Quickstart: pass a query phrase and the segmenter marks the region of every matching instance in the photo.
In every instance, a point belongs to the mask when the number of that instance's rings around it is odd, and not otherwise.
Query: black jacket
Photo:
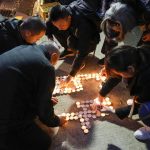
[[[49,60],[46,57],[46,52],[44,48],[36,45],[32,46],[27,46],[23,45],[25,46],[20,46],[15,48],[10,51],[6,52],[0,56],[0,114],[0,133],[17,129],[20,129],[25,126],[32,121],[37,115],[41,121],[47,125],[52,127],[54,126],[58,126],[60,121],[58,117],[54,113],[53,105],[51,100],[52,94],[55,84],[55,74],[54,67],[49,64]]]
[[[127,80],[126,85],[127,83],[127,88],[129,89],[130,93],[131,96],[135,96],[137,97],[137,101],[141,103],[148,101],[150,101],[150,51],[146,50],[141,50],[143,51],[139,51],[139,56],[138,63],[139,65],[138,72],[134,77]],[[113,87],[117,85],[122,79],[118,77],[119,78],[111,78],[105,83],[100,91],[100,95],[105,96],[111,91]]]
[[[30,44],[26,42],[22,37],[20,33],[19,27],[22,22],[21,20],[13,19],[8,20],[8,19],[3,20],[5,21],[0,22],[0,54],[1,54],[17,46],[22,45],[28,45]]]
[[[69,10],[71,17],[72,15],[72,20],[70,28],[66,31],[59,31],[56,27],[52,27],[52,25],[48,20],[47,25],[47,31],[46,35],[50,38],[54,35],[62,45],[63,47],[67,48],[71,48],[75,50],[79,51],[79,54],[75,59],[72,70],[71,69],[70,75],[75,76],[76,72],[77,73],[81,66],[85,58],[88,54],[96,49],[96,45],[97,45],[100,39],[99,32],[100,32],[99,27],[101,26],[97,26],[91,19],[91,17],[88,18],[88,13],[86,16],[87,9],[79,9],[79,5],[77,0],[77,3],[76,1],[65,7]],[[61,37],[64,35],[65,35],[63,38]],[[61,43],[66,43],[64,44]]]

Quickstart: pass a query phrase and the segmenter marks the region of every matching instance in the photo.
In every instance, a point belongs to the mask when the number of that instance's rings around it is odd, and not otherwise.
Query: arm
[[[75,30],[78,30],[77,35],[76,44],[75,42],[75,47],[76,51],[78,51],[79,52],[74,61],[72,69],[70,73],[71,76],[75,76],[76,74],[80,69],[85,59],[88,54],[96,49],[96,44],[97,46],[98,40],[93,38],[97,37],[95,35],[95,30],[93,29],[91,24],[87,21],[83,20],[83,22],[80,22],[80,23],[79,27]]]
[[[53,67],[51,66],[46,66],[40,73],[40,75],[38,81],[38,86],[36,98],[37,110],[37,114],[42,122],[48,126],[53,127],[58,126],[60,125],[60,121],[59,117],[54,114],[54,111],[53,104],[51,100],[52,96],[52,93],[54,89],[55,85],[55,72]]]
[[[121,78],[111,78],[113,77],[109,78],[103,85],[102,88],[99,92],[100,95],[104,97],[118,84],[121,80]]]
[[[46,36],[49,38],[47,39],[53,40],[53,29],[54,27],[51,22],[47,21],[46,24],[47,27],[46,32]]]

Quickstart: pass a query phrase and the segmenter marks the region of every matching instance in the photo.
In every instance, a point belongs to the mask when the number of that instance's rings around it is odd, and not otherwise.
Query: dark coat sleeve
[[[96,35],[94,30],[88,21],[86,22],[81,22],[79,28],[77,30],[77,36],[75,44],[75,50],[77,50],[79,52],[74,61],[72,69],[70,73],[71,76],[75,76],[76,74],[80,69],[85,59],[88,54],[96,49],[96,45],[98,44],[99,40],[96,36],[98,33]]]
[[[109,78],[103,85],[102,88],[99,92],[100,95],[104,97],[118,84],[119,84],[119,83],[121,80],[121,78],[111,78],[113,77]]]
[[[60,121],[59,117],[54,114],[54,110],[52,100],[51,102],[52,95],[53,89],[54,91],[55,83],[55,72],[53,67],[51,66],[46,66],[40,74],[41,74],[39,78],[39,83],[37,91],[37,95],[36,99],[37,103],[37,112],[40,120],[47,125],[51,127],[59,126],[60,122]]]
[[[50,21],[47,21],[46,24],[47,29],[46,30],[46,35],[49,39],[53,40],[53,32],[55,27],[54,27]]]

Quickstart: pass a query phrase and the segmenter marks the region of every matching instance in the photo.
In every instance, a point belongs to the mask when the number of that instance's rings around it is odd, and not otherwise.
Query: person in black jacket
[[[150,126],[150,96],[149,92],[150,86],[150,46],[143,46],[136,48],[129,46],[122,46],[114,49],[107,54],[105,60],[105,66],[107,74],[110,78],[116,78],[116,83],[118,83],[122,80],[127,86],[129,89],[131,97],[132,96],[134,96],[134,105],[133,114],[138,113],[141,120],[148,126]],[[150,127],[142,127],[135,132],[134,135],[137,139],[143,140],[150,139]],[[115,84],[112,87],[112,85],[109,79],[108,79],[100,91],[100,99],[102,100],[104,96],[106,96]],[[116,109],[115,112],[121,119],[128,116],[130,112],[131,106],[126,106],[128,107]]]
[[[53,102],[51,101],[52,95],[55,85],[55,71],[53,66],[59,58],[59,54],[57,49],[52,45],[22,45],[15,48],[0,55],[0,104],[0,149],[9,150],[47,150],[50,145],[51,141],[50,137],[33,121],[38,117],[41,122],[49,127],[54,127],[63,125],[65,123],[65,119],[63,117],[59,117],[54,114]]]
[[[39,40],[45,33],[46,29],[46,26],[44,22],[37,17],[30,17],[24,20],[18,20],[14,18],[12,19],[7,19],[5,18],[4,20],[0,21],[0,54],[1,54],[17,46],[22,45],[29,45],[33,44]]]
[[[139,25],[144,32],[144,33],[141,40],[143,41],[139,42],[142,44],[146,42],[150,42],[148,39],[150,38],[146,38],[146,34],[149,34],[150,30],[150,26],[149,28],[150,22],[150,1],[144,2],[146,1],[140,0],[134,0],[130,1],[126,0],[120,0],[120,1],[113,4],[111,6],[106,12],[103,20],[101,26],[107,38],[113,40],[119,41],[123,41],[125,37],[126,33],[130,32],[135,27]]]
[[[99,17],[91,13],[91,17],[90,15],[88,15],[91,10],[92,13],[92,9],[84,2],[80,1],[76,1],[67,6],[62,5],[56,6],[52,8],[49,15],[49,19],[47,23],[47,30],[46,34],[48,38],[52,39],[54,35],[60,43],[65,49],[66,51],[64,52],[67,52],[67,50],[73,51],[73,54],[76,54],[76,57],[73,63],[72,69],[66,81],[69,82],[73,76],[75,76],[82,66],[87,55],[95,50],[97,45],[100,40],[99,31],[100,33],[99,24],[100,26],[99,20],[100,22]],[[91,18],[92,18],[96,21],[94,23]],[[60,58],[63,58],[62,54]],[[86,10],[88,11],[86,13],[85,9]],[[65,55],[64,59],[67,56]],[[87,8],[87,9],[84,8],[88,7]]]

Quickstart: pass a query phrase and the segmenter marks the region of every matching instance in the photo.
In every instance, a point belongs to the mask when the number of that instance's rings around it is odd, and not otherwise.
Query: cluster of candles
[[[54,90],[53,95],[60,94],[68,94],[81,91],[83,90],[83,86],[81,82],[81,80],[73,80],[75,79],[71,80],[71,81],[68,85],[61,87],[61,82],[65,80],[67,77],[68,76],[63,76],[59,77],[56,77],[56,85]]]
[[[100,79],[103,83],[106,79],[106,77],[105,76],[101,76],[101,74],[99,73],[94,73],[90,74],[78,74],[75,78],[80,80],[84,80],[95,79],[96,81],[100,81]]]
[[[94,100],[88,100],[86,101],[76,102],[76,106],[79,110],[79,112],[66,113],[62,113],[61,116],[65,116],[67,121],[72,120],[79,120],[81,125],[81,128],[86,135],[87,132],[88,134],[91,127],[91,125],[90,120],[92,119],[96,119],[98,117],[103,117],[107,115],[106,113],[101,113],[100,110],[97,109],[95,110],[91,107],[94,102]],[[111,106],[111,102],[109,98],[107,97],[104,102],[106,102],[102,104],[104,105]]]
[[[85,80],[94,79],[94,77],[96,81],[100,81],[105,82],[106,78],[105,76],[101,76],[100,73],[94,73],[90,74],[79,74],[73,78],[72,79],[70,83],[68,85],[61,87],[61,82],[65,80],[67,77],[68,76],[64,76],[56,77],[56,85],[54,90],[53,95],[60,94],[68,94],[76,92],[82,91],[83,89],[82,81]]]

